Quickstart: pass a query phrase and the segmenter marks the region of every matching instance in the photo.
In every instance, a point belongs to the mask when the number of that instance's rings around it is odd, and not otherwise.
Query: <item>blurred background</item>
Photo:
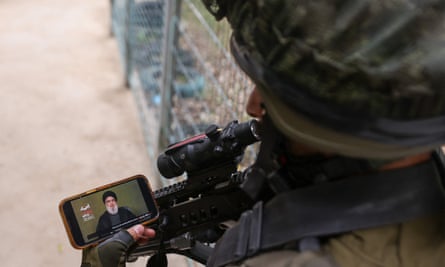
[[[244,103],[252,85],[235,65],[228,51],[229,29],[225,22],[216,23],[198,0],[169,1],[109,0],[86,1],[48,0],[1,0],[0,5],[0,76],[2,96],[0,100],[0,146],[0,172],[2,244],[0,251],[3,266],[80,266],[81,252],[71,247],[58,212],[58,203],[64,198],[107,183],[138,174],[146,174],[155,190],[175,181],[160,178],[155,165],[157,154],[169,144],[201,132],[210,124],[225,125],[233,119],[245,120]],[[180,256],[170,256],[170,266],[194,266],[194,264]],[[145,266],[146,259],[142,259],[127,266]]]

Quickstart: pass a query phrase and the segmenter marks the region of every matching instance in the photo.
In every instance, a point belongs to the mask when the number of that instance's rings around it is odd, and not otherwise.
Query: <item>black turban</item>
[[[115,193],[112,191],[107,191],[103,194],[102,199],[105,204],[105,202],[106,198],[111,196],[112,197],[117,201],[117,197]]]

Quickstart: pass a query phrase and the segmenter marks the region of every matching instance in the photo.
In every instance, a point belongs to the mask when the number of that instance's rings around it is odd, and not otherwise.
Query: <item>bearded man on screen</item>
[[[118,200],[116,194],[112,191],[106,191],[102,197],[103,202],[105,206],[106,210],[100,217],[96,230],[96,232],[100,235],[109,231],[115,226],[127,221],[136,217],[127,207],[118,207]]]

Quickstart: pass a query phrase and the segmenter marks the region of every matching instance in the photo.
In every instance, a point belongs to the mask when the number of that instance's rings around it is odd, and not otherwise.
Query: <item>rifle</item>
[[[159,220],[154,224],[150,225],[157,233],[156,237],[147,244],[133,249],[127,257],[127,261],[133,261],[142,256],[150,256],[146,266],[168,266],[166,253],[181,254],[204,265],[212,251],[211,244],[217,241],[224,232],[221,223],[232,220],[237,220],[242,213],[253,205],[252,201],[240,187],[244,180],[244,172],[238,171],[238,165],[243,157],[246,147],[260,140],[258,123],[254,119],[245,123],[231,122],[223,129],[215,125],[210,125],[204,133],[171,145],[158,157],[157,164],[160,174],[166,178],[172,178],[187,173],[187,179],[155,191],[154,193],[160,212]]]

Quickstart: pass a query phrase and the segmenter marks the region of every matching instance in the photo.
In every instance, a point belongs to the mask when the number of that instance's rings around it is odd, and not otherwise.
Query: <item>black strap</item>
[[[255,163],[245,172],[246,177],[245,181],[241,187],[252,200],[256,201],[259,199],[265,199],[264,195],[265,191],[272,190],[275,194],[290,190],[290,188],[285,179],[279,176],[278,171],[281,167],[278,157],[282,153],[283,139],[282,135],[273,124],[270,118],[266,114],[263,118],[261,129],[261,137],[262,141],[260,147]],[[254,177],[252,179],[248,177]],[[267,195],[270,192],[266,192]]]
[[[424,163],[407,168],[394,170],[371,175],[357,177],[294,190],[277,195],[265,205],[260,202],[255,205],[253,209],[244,213],[237,225],[226,232],[216,246],[214,251],[206,266],[217,267],[240,261],[260,252],[277,248],[289,242],[299,240],[306,237],[319,237],[342,233],[350,231],[403,222],[414,218],[432,214],[445,209],[444,193],[437,165],[431,160]]]

